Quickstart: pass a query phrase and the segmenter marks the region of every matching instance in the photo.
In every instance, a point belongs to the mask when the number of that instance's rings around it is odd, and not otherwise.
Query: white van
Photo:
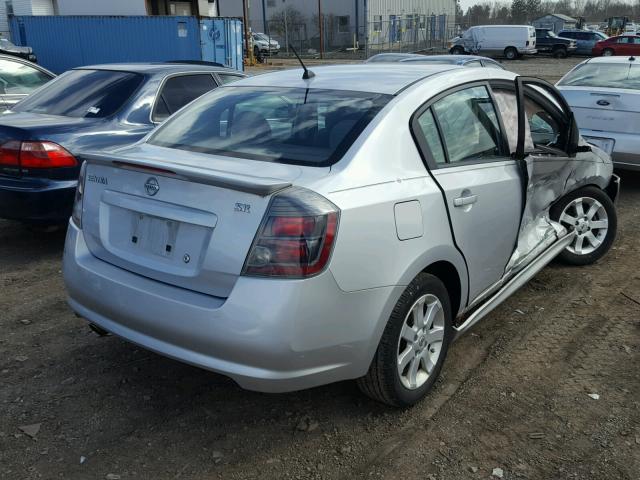
[[[470,54],[503,56],[511,60],[523,55],[537,54],[536,45],[536,32],[534,26],[522,25],[486,25],[471,27],[460,36],[453,39],[450,44],[450,54]]]

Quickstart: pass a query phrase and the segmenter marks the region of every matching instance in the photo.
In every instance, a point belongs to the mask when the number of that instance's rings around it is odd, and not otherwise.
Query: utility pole
[[[323,21],[321,7],[321,0],[318,0],[318,12],[319,34],[319,46],[320,58],[323,59],[324,57],[324,49],[323,26]]]
[[[253,50],[250,44],[249,15],[249,0],[243,0],[244,29],[246,50],[247,57],[249,65],[254,65]]]

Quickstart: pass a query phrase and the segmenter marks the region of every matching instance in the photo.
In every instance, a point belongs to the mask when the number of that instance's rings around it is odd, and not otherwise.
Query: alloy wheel
[[[567,250],[577,255],[586,255],[592,253],[601,246],[605,239],[608,231],[608,218],[607,213],[604,207],[598,200],[588,197],[580,197],[571,201],[564,209],[559,219],[561,224],[576,231],[577,235],[572,244],[567,247]]]
[[[404,387],[411,390],[419,388],[426,382],[438,361],[442,348],[444,337],[445,322],[443,306],[438,298],[431,294],[426,294],[417,299],[406,316],[400,334],[397,352],[397,369],[400,380]]]

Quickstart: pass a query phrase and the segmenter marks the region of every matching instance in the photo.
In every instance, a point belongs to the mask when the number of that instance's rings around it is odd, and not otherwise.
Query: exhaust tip
[[[93,332],[102,337],[109,336],[112,334],[93,323],[89,323],[89,327]]]

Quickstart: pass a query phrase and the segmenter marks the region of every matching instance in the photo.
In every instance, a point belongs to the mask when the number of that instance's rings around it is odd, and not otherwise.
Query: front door
[[[501,279],[515,246],[522,207],[522,183],[517,162],[509,157],[507,142],[492,99],[487,86],[482,84],[454,91],[437,100],[418,116],[414,127],[420,145],[430,163],[432,175],[441,187],[449,213],[456,244],[466,259],[469,275],[469,301]]]

